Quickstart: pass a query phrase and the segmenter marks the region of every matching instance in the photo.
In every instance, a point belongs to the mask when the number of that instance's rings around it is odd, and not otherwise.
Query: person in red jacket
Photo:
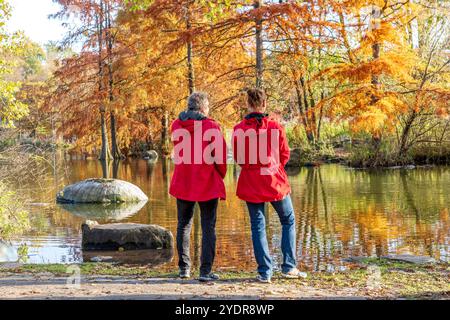
[[[265,203],[269,201],[278,214],[282,227],[281,249],[283,254],[282,275],[287,278],[293,278],[306,277],[306,274],[297,270],[296,250],[295,217],[290,195],[291,190],[286,172],[284,168],[290,157],[290,152],[285,131],[281,124],[271,118],[265,113],[267,101],[264,91],[257,89],[247,90],[249,114],[238,124],[234,127],[233,138],[234,159],[241,167],[237,188],[237,196],[242,200],[246,201],[250,216],[254,252],[258,267],[258,280],[262,282],[270,282],[272,277],[273,269],[266,233],[265,210]]]
[[[180,278],[189,278],[191,265],[189,247],[190,249],[190,236],[195,205],[198,201],[201,214],[202,238],[202,248],[200,274],[199,281],[209,281],[218,280],[218,276],[211,271],[215,256],[216,238],[215,230],[218,200],[225,200],[226,194],[223,180],[227,172],[226,157],[226,144],[218,124],[213,120],[208,118],[209,106],[208,96],[204,93],[197,92],[192,94],[188,100],[188,108],[179,115],[178,119],[174,121],[171,127],[172,139],[174,143],[174,157],[175,167],[171,182],[169,193],[177,199],[178,220],[177,233],[177,248],[179,260]]]

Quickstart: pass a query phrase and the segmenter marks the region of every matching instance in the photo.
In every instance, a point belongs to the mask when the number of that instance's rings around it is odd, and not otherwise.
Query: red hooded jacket
[[[227,159],[227,147],[219,126],[216,122],[211,119],[205,118],[201,120],[191,120],[193,119],[182,120],[178,119],[174,121],[171,128],[172,138],[174,141],[174,155],[175,167],[171,182],[169,193],[176,198],[182,200],[200,202],[207,201],[218,198],[222,200],[226,200],[226,193],[223,180],[227,171],[226,157]],[[222,140],[222,155],[218,155],[221,159],[210,164],[206,163],[203,157],[205,149],[217,138]],[[216,137],[204,137],[208,141],[203,141],[204,133],[210,129],[216,130]],[[185,137],[181,138],[174,137],[184,131],[189,136],[191,141],[184,141]],[[195,138],[197,135],[201,139],[196,151],[195,149]],[[184,146],[190,149],[190,155],[183,152],[185,151],[180,144],[184,142]],[[180,161],[181,157],[188,161]],[[177,146],[180,151],[177,155]],[[178,131],[180,128],[185,130]],[[197,157],[197,162],[194,161]],[[215,151],[212,152],[214,156]]]
[[[237,196],[242,200],[253,203],[271,202],[281,200],[292,191],[284,168],[290,157],[290,151],[285,131],[280,123],[261,113],[251,113],[245,117],[245,119],[234,127],[233,142],[234,159],[242,168],[239,178],[237,188]],[[239,134],[245,134],[245,139],[239,138]],[[253,131],[255,133],[252,138]]]

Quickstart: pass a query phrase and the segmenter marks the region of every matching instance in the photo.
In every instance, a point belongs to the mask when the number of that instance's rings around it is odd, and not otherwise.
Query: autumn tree
[[[115,110],[112,106],[114,99],[114,72],[113,68],[115,51],[114,44],[116,35],[114,30],[112,21],[117,13],[121,1],[103,0],[82,1],[76,0],[60,0],[62,10],[53,17],[58,18],[66,18],[70,16],[76,17],[82,24],[69,32],[65,43],[83,42],[83,48],[79,54],[63,61],[61,67],[55,74],[61,84],[56,90],[53,98],[63,102],[58,105],[69,113],[75,109],[74,116],[78,115],[77,121],[73,118],[62,119],[62,126],[67,136],[69,132],[80,140],[78,144],[88,146],[96,143],[90,134],[94,131],[93,124],[98,123],[95,116],[99,116],[101,136],[101,143],[100,160],[119,159],[121,155],[117,144]],[[82,130],[72,127],[85,123],[89,126]],[[109,136],[111,137],[113,154],[111,154],[109,144]],[[108,114],[110,122],[110,128],[109,135],[107,128]],[[79,95],[74,95],[76,91]]]
[[[417,63],[412,70],[413,81],[405,85],[404,94],[408,105],[407,112],[399,118],[400,123],[399,144],[398,152],[400,157],[405,157],[412,146],[420,142],[436,144],[444,144],[448,138],[449,112],[450,87],[448,87],[450,71],[450,59],[446,52],[450,39],[450,25],[447,18],[449,11],[441,6],[447,1],[439,1],[429,2],[417,1],[415,11],[415,15],[405,27],[404,33],[408,40],[409,46],[415,51]],[[414,29],[418,38],[414,39]]]
[[[401,84],[410,80],[409,71],[413,63],[413,57],[409,49],[405,45],[405,40],[398,32],[398,28],[405,24],[410,17],[407,3],[392,1],[367,2],[361,1],[355,2],[348,1],[344,2],[330,2],[330,12],[339,18],[340,27],[335,32],[337,46],[332,50],[336,58],[331,65],[324,69],[315,79],[334,84],[335,88],[329,97],[325,97],[316,105],[320,108],[325,104],[329,106],[327,116],[336,121],[348,121],[353,131],[358,132],[368,132],[374,137],[374,141],[379,141],[383,133],[392,132],[396,126],[395,118],[405,110],[406,105],[401,96],[400,89]],[[375,146],[380,144],[376,142]]]

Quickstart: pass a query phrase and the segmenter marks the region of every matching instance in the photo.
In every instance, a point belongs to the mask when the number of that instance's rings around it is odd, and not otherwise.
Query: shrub
[[[290,147],[293,148],[300,148],[308,144],[308,143],[305,132],[303,126],[299,125],[294,125],[292,126],[288,126],[286,129],[286,135],[289,142]]]
[[[17,200],[16,194],[13,192],[8,190],[4,183],[0,182],[0,240],[7,240],[13,236],[21,234],[30,228],[29,214]]]
[[[401,158],[398,155],[398,147],[393,138],[388,138],[381,140],[377,147],[374,143],[368,136],[358,140],[354,140],[354,144],[349,149],[350,155],[348,161],[348,165],[354,167],[366,168],[383,167],[411,164],[412,160],[409,156]]]
[[[423,144],[413,147],[410,151],[411,156],[416,164],[450,164],[450,143],[444,144]]]

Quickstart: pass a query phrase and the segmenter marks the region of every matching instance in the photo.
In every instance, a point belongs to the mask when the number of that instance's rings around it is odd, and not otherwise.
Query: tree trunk
[[[120,162],[121,161],[114,160],[113,163],[113,179],[118,179],[119,177],[118,178],[118,173]]]
[[[303,100],[305,117],[307,121],[307,127],[305,128],[307,136],[308,141],[311,146],[314,146],[316,141],[313,128],[316,126],[312,123],[313,119],[315,121],[310,115],[310,107],[308,100],[308,95],[305,80],[303,76],[301,76],[299,81],[302,88],[301,92]]]
[[[379,58],[380,56],[380,51],[381,47],[380,43],[376,42],[372,44],[372,59],[375,60]],[[373,134],[372,137],[372,143],[375,149],[375,151],[377,154],[381,145],[381,138],[378,134]],[[372,11],[372,28],[376,28],[378,22],[374,22],[373,20],[376,19],[380,19],[381,14],[374,5]],[[371,78],[371,82],[373,89],[378,89],[380,84],[378,75],[373,74]],[[377,103],[378,99],[377,95],[372,95],[371,98],[371,104],[373,105]]]
[[[324,114],[323,113],[324,109],[324,105],[322,103],[320,106],[319,114],[319,118],[317,128],[317,133],[316,137],[319,142],[321,139],[321,135],[322,123]],[[325,94],[323,90],[322,89],[321,96],[321,101],[323,101],[325,96]]]
[[[111,9],[107,4],[106,11],[107,9],[106,20],[107,29],[106,29],[108,62],[108,80],[109,101],[111,109],[110,114],[110,130],[111,138],[112,156],[114,160],[120,160],[122,157],[117,141],[117,124],[116,119],[115,112],[112,108],[112,104],[114,100],[114,86],[113,63],[113,38],[111,34]]]
[[[380,55],[380,43],[376,42],[372,44],[372,59],[375,60],[379,59]],[[372,28],[377,28],[377,23],[379,22],[374,22],[375,19],[379,19],[381,14],[374,6],[372,10]],[[379,79],[378,75],[372,75],[372,78],[371,83],[374,88],[377,88],[379,85]],[[373,104],[377,102],[377,98],[374,96],[372,96],[372,102]]]
[[[319,143],[321,140],[321,133],[323,116],[324,106],[323,102],[325,95],[325,83],[322,82],[322,87],[320,91],[320,102],[319,117],[317,125],[316,134],[316,138]],[[318,66],[319,72],[322,72],[322,46],[319,46],[318,51]],[[322,37],[322,30],[320,27],[319,32],[319,37]],[[322,12],[320,15],[320,20],[324,19],[324,15]]]
[[[162,122],[161,139],[161,148],[163,156],[164,156],[168,155],[169,151],[168,134],[168,127],[169,119],[168,111],[165,111],[162,118]]]
[[[314,138],[309,127],[309,125],[307,117],[305,111],[305,107],[304,107],[302,102],[304,101],[302,95],[302,93],[298,85],[298,83],[297,82],[295,86],[297,97],[297,101],[300,117],[303,123],[303,124],[307,138],[309,144],[312,145],[314,141]]]
[[[100,160],[102,168],[102,177],[105,179],[109,179],[110,177],[110,161],[106,160]]]
[[[109,148],[109,144],[106,124],[105,113],[104,109],[100,111],[101,115],[101,140],[102,144],[100,158],[98,159],[108,161],[112,159],[112,157]]]
[[[309,96],[310,104],[310,110],[309,112],[311,120],[311,129],[314,136],[314,142],[316,145],[317,139],[317,122],[315,106],[315,102],[313,93],[309,83],[308,82],[307,87]]]
[[[398,156],[401,157],[405,156],[408,151],[409,147],[408,146],[408,141],[409,135],[411,131],[412,125],[416,118],[417,114],[413,109],[407,120],[404,128],[403,128],[401,136],[399,149]]]
[[[255,22],[256,38],[256,88],[263,88],[263,74],[264,70],[263,59],[263,39],[262,37],[263,21],[261,18],[257,18]],[[256,0],[253,5],[255,9],[261,8],[263,4],[263,0]]]
[[[100,11],[97,17],[98,44],[98,64],[99,70],[98,75],[100,100],[100,104],[101,130],[101,149],[100,160],[108,161],[112,158],[110,153],[109,144],[106,126],[105,108],[104,103],[102,96],[104,89],[103,81],[104,71],[104,67],[102,59],[103,39],[103,34],[104,26],[103,28],[104,18],[104,11],[103,0],[100,0]]]
[[[343,43],[346,50],[349,60],[353,65],[356,61],[356,60],[352,51],[350,43],[348,39],[347,32],[345,28],[346,23],[345,22],[344,16],[341,10],[339,10],[338,15],[339,15],[339,19],[341,26],[341,34],[343,38]]]
[[[188,71],[187,69],[188,83],[189,93],[190,95],[195,92],[195,75],[193,59],[194,54],[193,49],[193,43],[191,39],[190,38],[187,44],[187,63]],[[186,8],[186,28],[189,32],[192,28],[191,22],[191,18],[189,4],[188,4]]]
[[[374,43],[372,46],[372,57],[374,61],[380,57],[380,44],[378,43]],[[379,85],[379,79],[378,75],[372,75],[372,80],[371,82],[374,87],[378,87]]]
[[[115,114],[114,110],[110,112],[111,141],[112,151],[112,155],[114,160],[119,160],[123,158],[123,156],[118,146],[117,139],[117,123]]]

